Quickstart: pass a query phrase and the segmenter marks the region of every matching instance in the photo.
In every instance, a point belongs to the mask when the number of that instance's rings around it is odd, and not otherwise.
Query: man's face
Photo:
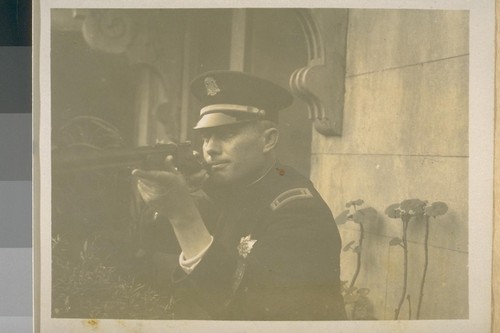
[[[265,170],[265,162],[263,150],[265,142],[264,136],[256,123],[239,123],[241,124],[228,125],[204,129],[200,130],[203,138],[203,152],[206,162],[210,165],[211,171],[211,179],[214,183],[235,184],[248,184],[260,177]]]

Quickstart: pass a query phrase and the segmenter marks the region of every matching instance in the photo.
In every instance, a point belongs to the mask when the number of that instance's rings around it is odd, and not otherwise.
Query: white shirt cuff
[[[204,255],[208,250],[213,242],[213,236],[211,236],[211,239],[209,243],[206,247],[205,249],[204,249],[195,256],[187,260],[184,256],[184,254],[182,251],[179,257],[179,264],[186,274],[190,274],[201,261]]]

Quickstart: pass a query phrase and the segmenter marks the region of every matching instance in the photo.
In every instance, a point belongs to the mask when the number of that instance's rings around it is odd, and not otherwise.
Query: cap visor
[[[228,125],[245,122],[251,120],[255,120],[254,116],[250,119],[246,117],[242,119],[241,117],[234,116],[223,113],[218,112],[216,113],[212,113],[203,115],[194,128],[195,129],[209,128],[214,127]]]

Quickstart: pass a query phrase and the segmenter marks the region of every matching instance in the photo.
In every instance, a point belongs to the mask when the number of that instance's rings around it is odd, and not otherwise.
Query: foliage
[[[346,209],[335,219],[337,224],[341,225],[351,221],[359,225],[359,237],[357,241],[353,240],[343,247],[343,251],[353,251],[356,255],[357,259],[356,270],[349,284],[344,280],[342,291],[348,317],[353,320],[371,320],[375,319],[373,313],[373,304],[367,296],[370,291],[368,288],[357,288],[355,284],[362,265],[362,252],[364,237],[364,225],[375,221],[379,218],[377,211],[371,207],[367,207],[360,209],[357,208],[365,203],[362,199],[346,202]]]
[[[419,221],[425,222],[425,237],[424,246],[425,256],[423,274],[421,279],[420,290],[416,319],[419,319],[427,270],[428,264],[428,249],[429,227],[429,221],[431,217],[435,218],[446,213],[449,207],[443,202],[435,202],[428,206],[428,201],[423,201],[419,199],[409,199],[386,207],[385,214],[391,218],[402,220],[402,237],[395,237],[390,240],[389,246],[401,246],[404,252],[403,274],[403,288],[401,297],[398,305],[395,311],[395,315],[394,319],[398,319],[400,311],[405,299],[408,301],[409,309],[409,320],[412,316],[411,311],[411,296],[407,294],[408,274],[408,246],[407,235],[409,223]]]
[[[118,319],[123,318],[146,319],[168,319],[169,315],[167,307],[156,292],[142,283],[137,282],[132,278],[120,276],[113,267],[106,265],[104,259],[100,257],[95,249],[94,242],[86,240],[82,245],[79,260],[71,260],[68,255],[69,243],[57,235],[52,242],[52,274],[53,278],[52,299],[53,316],[69,318],[109,318]]]
[[[371,291],[367,288],[359,288],[355,287],[349,288],[348,285],[348,281],[342,281],[342,293],[344,300],[346,312],[350,320],[376,320],[374,313],[374,306],[368,295]]]

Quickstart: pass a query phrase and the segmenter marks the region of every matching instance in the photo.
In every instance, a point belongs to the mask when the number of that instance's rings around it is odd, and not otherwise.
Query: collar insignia
[[[282,193],[276,198],[274,200],[270,205],[271,209],[274,211],[278,209],[283,206],[289,202],[299,199],[303,199],[312,198],[313,196],[309,189],[307,188],[295,188],[286,191]]]
[[[206,77],[204,80],[205,85],[207,92],[207,96],[214,96],[221,91],[216,82],[214,78],[210,77]]]

